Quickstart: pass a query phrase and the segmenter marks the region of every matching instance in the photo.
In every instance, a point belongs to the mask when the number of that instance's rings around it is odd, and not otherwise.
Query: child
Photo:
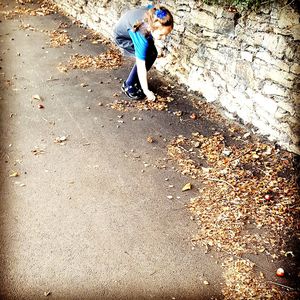
[[[135,56],[136,62],[131,71],[127,79],[122,86],[122,90],[130,99],[142,99],[146,97],[151,101],[155,101],[155,96],[153,92],[148,89],[147,73],[155,61],[158,55],[158,52],[154,41],[164,40],[167,35],[173,30],[173,18],[169,10],[162,6],[158,5],[153,7],[143,7],[126,12],[120,19],[114,29],[114,38],[117,45],[123,49],[125,55],[131,56]]]

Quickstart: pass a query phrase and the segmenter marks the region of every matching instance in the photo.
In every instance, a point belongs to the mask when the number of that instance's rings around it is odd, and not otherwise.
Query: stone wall
[[[282,6],[275,4],[261,8],[258,12],[246,13],[241,15],[236,12],[205,5],[201,1],[193,0],[186,1],[177,0],[173,1],[159,1],[168,7],[174,15],[175,25],[174,30],[168,40],[167,45],[168,50],[166,57],[157,61],[156,66],[160,71],[166,71],[192,90],[202,93],[208,102],[214,102],[225,108],[229,117],[239,117],[246,123],[251,123],[263,134],[294,152],[300,153],[300,112],[299,79],[300,35],[299,14],[289,6]],[[147,1],[93,0],[56,0],[57,4],[65,11],[88,26],[110,37],[114,25],[123,11],[129,8],[147,4]]]

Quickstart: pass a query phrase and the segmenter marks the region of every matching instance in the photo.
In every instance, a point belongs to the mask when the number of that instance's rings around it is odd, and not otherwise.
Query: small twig
[[[204,178],[207,180],[215,181],[225,183],[231,187],[233,188],[231,189],[235,189],[235,187],[231,184],[224,180],[212,178]]]
[[[57,81],[60,79],[58,78],[50,78],[52,77],[48,78],[46,81],[48,82],[53,81]]]
[[[157,270],[156,270],[149,275],[152,276],[157,273]]]
[[[292,1],[287,3],[287,4],[280,8],[283,9],[287,7],[287,6],[291,6],[295,1],[296,0],[292,0]]]
[[[179,145],[177,145],[177,147],[187,152],[190,152],[188,150],[183,147]]]
[[[283,287],[288,289],[295,290],[295,289],[289,286],[284,285],[276,282],[270,281],[266,281],[276,285]]]

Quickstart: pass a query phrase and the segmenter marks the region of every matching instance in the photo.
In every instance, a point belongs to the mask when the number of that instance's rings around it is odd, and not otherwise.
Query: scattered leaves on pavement
[[[65,72],[71,69],[91,69],[89,68],[98,69],[113,69],[117,68],[121,66],[122,60],[122,56],[120,52],[116,50],[112,49],[111,49],[97,56],[85,55],[76,54],[70,57],[69,63],[65,64],[60,63],[58,67],[59,71]]]
[[[19,28],[22,30],[24,30],[37,31],[37,29],[33,26],[29,24],[25,24],[23,22],[20,26],[19,24]]]
[[[224,270],[223,276],[225,280],[225,284],[222,290],[223,295],[225,300],[240,299],[265,299],[284,300],[291,299],[292,293],[286,294],[277,286],[264,280],[264,275],[261,271],[258,275],[254,270],[255,266],[252,262],[246,259],[239,259],[235,260],[231,257],[226,259],[222,265]]]
[[[49,35],[50,39],[50,47],[55,48],[61,47],[71,43],[72,41],[66,30],[58,28],[57,30],[47,31],[49,30],[42,29],[40,30],[29,24],[25,24],[23,22],[20,26],[19,24],[19,28],[23,30],[28,30],[36,32],[41,32],[46,34]]]
[[[168,156],[177,163],[180,172],[202,182],[198,197],[193,198],[188,206],[199,226],[198,235],[194,237],[193,242],[198,242],[207,248],[211,247],[223,253],[241,256],[248,253],[255,254],[263,253],[275,259],[287,253],[285,249],[287,237],[295,236],[299,238],[299,225],[297,216],[299,212],[299,196],[295,172],[293,168],[293,154],[277,149],[272,145],[260,142],[246,142],[241,145],[228,145],[223,135],[217,132],[213,135],[206,137],[196,132],[191,137],[177,136],[168,146]],[[224,289],[225,299],[265,299],[269,297],[273,299],[283,299],[277,287],[271,287],[262,279],[256,279],[255,275],[252,270],[253,266],[243,260],[229,264],[224,274],[226,282]]]
[[[295,176],[290,175],[290,178],[285,178],[282,173],[292,169],[291,160],[291,154],[278,152],[273,146],[261,143],[247,144],[242,147],[226,146],[232,153],[230,158],[223,153],[225,146],[225,140],[222,134],[218,133],[210,137],[205,137],[195,132],[190,139],[179,135],[168,147],[168,155],[177,162],[182,173],[201,180],[205,184],[201,189],[198,197],[191,200],[190,209],[197,217],[201,226],[197,239],[204,245],[215,246],[219,251],[223,250],[236,254],[265,252],[276,257],[275,246],[284,246],[283,235],[297,228],[296,217],[298,196]],[[249,230],[253,225],[258,230],[263,227],[268,234],[264,236]],[[195,142],[200,142],[200,147],[189,151]],[[265,194],[271,194],[273,199],[266,201]]]
[[[76,41],[77,42],[82,42],[88,40],[93,44],[103,44],[108,45],[112,47],[116,47],[115,46],[110,40],[99,33],[91,29],[87,29],[87,34],[84,34],[79,37]]]
[[[130,109],[136,109],[141,111],[156,110],[160,111],[167,110],[168,108],[168,103],[172,102],[174,99],[171,97],[162,97],[158,95],[155,101],[143,100],[137,100],[139,101],[131,100],[120,100],[116,101],[113,103],[109,104],[109,107],[116,110],[121,111],[127,111]]]
[[[65,30],[55,30],[50,32],[50,38],[51,38],[50,42],[50,46],[54,48],[61,47],[70,43],[71,43],[71,39],[67,33],[67,31]]]
[[[26,15],[33,16],[44,16],[48,15],[53,14],[59,10],[57,5],[52,2],[48,0],[41,0],[37,2],[39,6],[35,7],[31,5],[30,7],[23,5],[26,4],[32,4],[33,2],[34,1],[30,1],[22,0],[24,1],[20,1],[16,2],[20,5],[15,6],[12,10],[5,11],[5,10],[0,11],[0,14],[3,14],[5,19],[13,19],[22,16]]]

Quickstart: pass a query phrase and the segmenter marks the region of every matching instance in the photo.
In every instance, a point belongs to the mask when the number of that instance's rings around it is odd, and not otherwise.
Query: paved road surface
[[[36,299],[45,298],[44,293],[50,291],[52,299],[209,299],[220,296],[221,268],[212,257],[199,248],[193,249],[191,238],[196,232],[196,227],[185,207],[193,193],[181,193],[181,187],[189,180],[176,172],[170,163],[164,161],[167,141],[178,134],[192,132],[194,128],[191,121],[180,123],[179,118],[166,112],[144,111],[134,110],[123,114],[105,106],[114,101],[113,93],[119,92],[121,78],[125,78],[131,62],[114,71],[99,70],[86,72],[78,70],[62,73],[57,70],[57,65],[68,60],[69,56],[75,53],[96,55],[106,50],[106,45],[94,45],[89,41],[75,42],[85,31],[75,25],[67,29],[74,42],[70,45],[58,48],[49,48],[49,36],[40,30],[55,30],[61,21],[71,22],[59,15],[30,17],[24,16],[10,20],[3,20],[0,27],[1,79],[0,122],[1,130],[0,150],[1,158],[1,201],[0,205],[1,245],[0,255],[1,295],[3,299]],[[44,98],[44,109],[38,109],[36,100],[32,100],[32,96],[37,94]],[[19,27],[22,23],[31,25],[39,31],[24,30]],[[68,138],[64,145],[54,143],[55,138],[64,136]],[[151,144],[147,142],[147,136],[153,136],[156,142]],[[18,172],[20,177],[8,177],[14,172]],[[32,153],[34,149],[44,150],[44,153]],[[154,167],[166,164],[166,169]],[[206,279],[211,285],[202,284]],[[81,83],[87,83],[88,87],[82,87]]]

